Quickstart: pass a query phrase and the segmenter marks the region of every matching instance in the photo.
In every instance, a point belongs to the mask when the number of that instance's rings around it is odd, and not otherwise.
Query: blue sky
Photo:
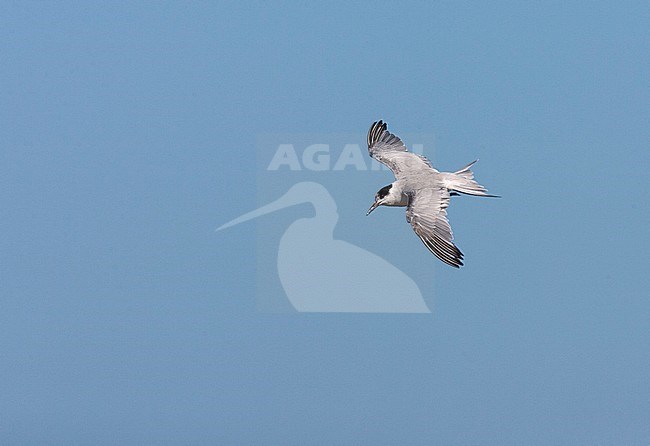
[[[86,2],[33,3],[16,2],[0,5],[0,201],[4,217],[0,221],[0,440],[4,444],[648,444],[650,437],[649,181],[650,101],[650,8],[646,2],[466,2],[273,4]],[[397,133],[435,136],[434,164],[452,171],[477,157],[476,176],[503,200],[462,199],[452,202],[450,218],[468,266],[456,272],[430,256],[408,229],[401,210],[383,209],[362,220],[376,190],[391,177],[345,176],[351,199],[341,204],[339,237],[395,261],[430,294],[433,315],[397,315],[264,313],[256,310],[256,243],[253,224],[215,234],[215,227],[258,206],[255,164],[258,136],[272,134],[358,134],[362,144],[370,122],[383,117]],[[375,236],[392,230],[409,245],[391,246]],[[305,210],[297,208],[279,216],[287,222]]]

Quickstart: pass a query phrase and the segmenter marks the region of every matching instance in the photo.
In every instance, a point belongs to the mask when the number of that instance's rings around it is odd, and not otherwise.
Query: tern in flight
[[[371,157],[390,168],[396,178],[395,182],[382,188],[376,193],[374,202],[368,211],[367,216],[379,206],[406,206],[406,219],[426,247],[437,257],[448,265],[458,268],[463,265],[463,254],[453,242],[453,234],[445,212],[453,195],[465,194],[488,197],[498,197],[487,193],[487,189],[476,182],[473,173],[470,169],[476,160],[455,172],[440,172],[434,168],[426,158],[407,150],[401,139],[387,130],[387,124],[380,120],[370,127],[367,139],[369,153]]]

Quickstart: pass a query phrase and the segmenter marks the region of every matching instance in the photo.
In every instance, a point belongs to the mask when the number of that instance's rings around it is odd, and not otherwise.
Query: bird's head
[[[392,183],[380,189],[375,195],[375,199],[373,205],[368,209],[367,215],[368,215],[377,208],[377,207],[388,203],[390,199],[390,192],[392,187]]]

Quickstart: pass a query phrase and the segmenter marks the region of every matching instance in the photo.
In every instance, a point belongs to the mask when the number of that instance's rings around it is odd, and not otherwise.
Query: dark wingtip
[[[373,123],[370,128],[368,133],[367,142],[369,148],[378,140],[381,135],[387,128],[387,124],[382,119]]]
[[[460,267],[464,266],[463,259],[463,255],[461,254],[460,256],[454,259],[453,263],[451,262],[444,262],[451,266],[457,269],[460,269]]]

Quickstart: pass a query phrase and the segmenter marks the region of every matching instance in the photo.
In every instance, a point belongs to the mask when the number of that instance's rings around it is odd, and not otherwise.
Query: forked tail
[[[471,166],[479,160],[475,160],[461,169],[453,173],[445,173],[444,181],[447,188],[460,193],[478,196],[493,197],[500,198],[500,196],[488,194],[488,190],[474,180],[474,173],[470,170]]]

